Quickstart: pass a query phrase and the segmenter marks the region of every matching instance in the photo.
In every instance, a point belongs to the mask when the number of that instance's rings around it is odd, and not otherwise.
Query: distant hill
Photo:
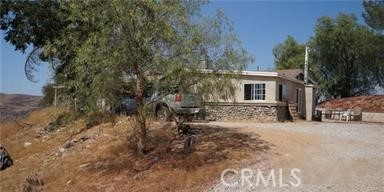
[[[7,120],[17,117],[23,116],[36,109],[37,109],[39,104],[42,97],[40,96],[35,96],[19,94],[8,94],[0,93],[0,121]]]
[[[319,104],[320,107],[327,108],[334,108],[332,109],[339,108],[346,109],[355,107],[356,106],[361,107],[364,112],[375,112],[384,113],[384,95],[376,95],[372,96],[361,96],[344,98],[325,101]]]

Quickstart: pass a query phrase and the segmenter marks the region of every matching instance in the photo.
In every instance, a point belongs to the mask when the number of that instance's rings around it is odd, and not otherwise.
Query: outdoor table
[[[343,109],[332,109],[331,115],[331,119],[335,119],[336,115],[338,116],[337,120],[339,120],[341,116],[344,111]]]

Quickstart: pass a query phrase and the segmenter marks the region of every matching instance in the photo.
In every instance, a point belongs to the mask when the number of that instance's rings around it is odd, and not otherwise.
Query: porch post
[[[306,116],[306,120],[308,121],[312,121],[312,117],[314,113],[314,98],[313,100],[314,92],[314,86],[311,84],[306,84],[305,87],[305,98]]]

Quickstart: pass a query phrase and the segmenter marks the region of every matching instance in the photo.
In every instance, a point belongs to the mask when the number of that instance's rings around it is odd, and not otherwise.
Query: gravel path
[[[273,123],[225,122],[210,122],[209,125],[231,128],[252,134],[259,134],[261,138],[273,143],[276,147],[270,152],[269,161],[261,164],[244,167],[253,170],[254,175],[250,178],[250,182],[244,182],[244,185],[241,184],[242,179],[240,169],[238,174],[227,174],[224,178],[227,183],[233,184],[237,182],[238,184],[230,187],[223,185],[219,179],[216,185],[209,188],[208,191],[302,191],[384,191],[384,124],[352,123],[299,122],[297,123]],[[256,178],[257,168],[266,167],[275,171],[276,181],[276,186],[272,186],[272,181],[265,187],[260,181],[261,185],[256,186]],[[297,187],[290,185],[282,187],[279,186],[279,170],[282,169],[282,184],[289,184],[289,181],[295,181],[289,173],[294,168],[300,169],[301,184]],[[265,178],[270,172],[266,170],[262,170],[263,174],[267,174]]]

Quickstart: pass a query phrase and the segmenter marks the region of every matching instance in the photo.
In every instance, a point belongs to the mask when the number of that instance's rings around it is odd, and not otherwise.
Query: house
[[[234,98],[230,100],[215,102],[215,105],[208,105],[207,110],[208,118],[214,119],[229,120],[237,119],[242,120],[278,121],[282,121],[290,119],[294,116],[311,120],[314,113],[315,103],[314,91],[316,83],[309,77],[307,83],[304,82],[304,74],[302,70],[298,69],[293,69],[291,70],[280,70],[272,72],[260,71],[244,71],[240,73],[239,79],[235,81],[236,90]]]

